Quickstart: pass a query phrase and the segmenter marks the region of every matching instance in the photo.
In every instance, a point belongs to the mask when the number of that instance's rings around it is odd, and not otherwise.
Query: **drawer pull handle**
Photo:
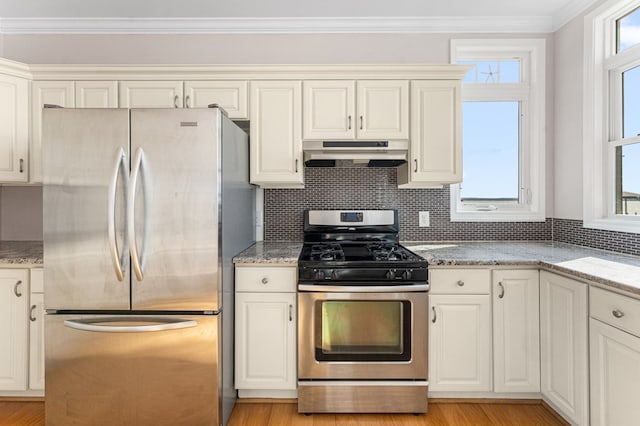
[[[436,323],[437,317],[435,306],[432,306],[433,316],[432,323]]]
[[[456,284],[461,287],[465,285],[465,282],[461,280],[458,280]]]
[[[269,281],[267,277],[263,277],[261,281],[261,283],[265,285],[268,284]]]
[[[501,300],[504,296],[505,291],[504,289],[504,285],[503,287],[502,282],[499,282],[498,285],[500,289],[500,294],[498,296]]]
[[[616,318],[622,318],[624,316],[624,312],[618,309],[614,309],[612,312],[613,316]]]

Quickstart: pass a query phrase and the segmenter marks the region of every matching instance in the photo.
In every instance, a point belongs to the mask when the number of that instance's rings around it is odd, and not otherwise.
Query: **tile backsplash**
[[[305,189],[267,189],[264,193],[265,240],[276,241],[303,241],[303,213],[305,209],[397,209],[399,213],[400,227],[400,239],[404,241],[523,240],[552,240],[552,219],[542,222],[450,222],[449,191],[448,185],[441,189],[398,189],[396,168],[305,168]],[[418,227],[418,211],[430,211],[430,227]]]
[[[553,219],[553,237],[554,241],[563,242],[571,244],[612,251],[627,254],[636,255],[640,255],[640,234],[584,228],[582,220],[556,219]]]

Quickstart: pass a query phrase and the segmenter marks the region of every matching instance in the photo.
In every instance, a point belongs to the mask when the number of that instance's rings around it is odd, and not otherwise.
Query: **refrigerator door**
[[[46,266],[44,270],[45,294],[45,306],[46,310],[59,309],[87,310],[96,309],[130,309],[128,251],[126,237],[125,205],[129,158],[129,110],[109,109],[75,109],[45,108],[43,119],[43,226]]]
[[[220,267],[218,253],[219,242],[220,162],[220,112],[216,109],[132,109],[131,114],[131,142],[132,164],[131,168],[128,219],[132,269],[132,310],[219,311],[219,275]]]
[[[45,420],[47,426],[96,425],[220,425],[218,342],[219,315],[146,317],[69,315],[47,315],[45,320],[46,334],[46,379]]]

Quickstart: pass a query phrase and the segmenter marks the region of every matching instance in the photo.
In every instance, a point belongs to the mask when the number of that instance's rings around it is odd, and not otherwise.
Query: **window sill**
[[[546,222],[546,216],[540,212],[522,211],[456,211],[452,210],[450,217],[451,222]]]
[[[622,218],[604,218],[588,220],[585,219],[583,225],[584,228],[598,229],[603,230],[621,232],[640,234],[640,216],[626,219]]]

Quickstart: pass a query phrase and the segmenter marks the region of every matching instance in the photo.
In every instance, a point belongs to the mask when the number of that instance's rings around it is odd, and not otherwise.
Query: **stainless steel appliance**
[[[298,305],[299,310],[298,343],[298,411],[306,413],[317,412],[408,412],[419,413],[427,411],[427,370],[428,286],[426,261],[400,245],[398,241],[398,213],[392,210],[305,211],[304,244],[298,262]]]
[[[218,425],[226,423],[237,397],[233,385],[233,270],[230,258],[253,243],[254,190],[248,183],[248,137],[218,109],[55,109],[44,110],[43,148],[44,168],[44,233],[46,333],[46,425],[162,425]]]

